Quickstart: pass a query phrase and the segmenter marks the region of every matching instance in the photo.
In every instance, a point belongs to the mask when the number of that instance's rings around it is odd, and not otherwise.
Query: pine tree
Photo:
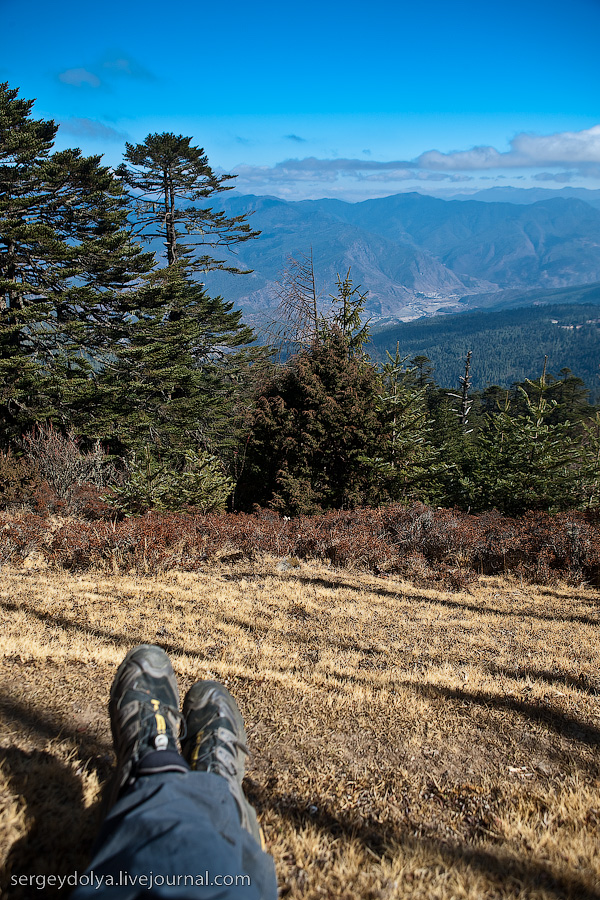
[[[150,265],[150,257],[132,242],[127,224],[128,199],[109,169],[100,165],[100,157],[83,157],[78,149],[52,153],[57,126],[52,122],[32,118],[33,101],[24,100],[5,83],[0,86],[0,382],[0,426],[3,442],[8,442],[37,420],[53,415],[66,419],[75,388],[90,372],[90,358],[98,348],[114,310],[115,295]]]
[[[410,360],[410,365],[415,369],[416,377],[416,382],[420,388],[431,386],[435,385],[433,378],[431,377],[434,369],[430,359],[425,355],[418,355]]]
[[[233,185],[227,184],[234,176],[216,174],[209,165],[203,149],[191,145],[191,138],[171,133],[148,134],[143,143],[135,145],[126,143],[125,162],[116,171],[133,192],[132,197],[141,234],[148,240],[163,239],[167,265],[184,261],[190,271],[203,272],[215,269],[222,269],[236,274],[242,272],[239,267],[206,253],[198,253],[201,248],[230,247],[241,242],[258,237],[259,233],[251,230],[245,215],[229,217],[222,211],[216,211],[204,203],[214,195],[232,189]]]
[[[350,356],[361,356],[363,352],[363,347],[370,339],[369,319],[363,323],[362,319],[368,292],[361,292],[360,285],[354,287],[349,268],[345,277],[337,276],[337,294],[329,296],[332,302],[332,312],[330,320],[325,328],[337,327],[340,331],[345,342]]]
[[[406,365],[406,358],[402,358],[397,344],[395,356],[387,352],[388,360],[381,368],[378,401],[379,414],[387,435],[387,441],[382,445],[381,455],[372,462],[379,478],[381,499],[386,501],[416,499],[436,502],[439,498],[439,478],[446,468],[440,449],[433,444],[430,418],[427,403],[427,386],[417,386],[415,367]]]
[[[458,402],[456,413],[464,434],[468,434],[472,429],[469,428],[469,416],[473,403],[470,393],[472,380],[470,374],[470,370],[472,351],[469,350],[466,354],[464,375],[459,378],[461,389],[460,394],[452,393],[447,394]]]
[[[248,507],[256,503],[294,514],[309,513],[328,508],[346,508],[378,502],[380,482],[374,461],[380,456],[387,437],[378,412],[379,381],[375,368],[367,362],[349,355],[348,342],[336,326],[322,334],[309,350],[301,352],[267,382],[260,392],[252,418],[244,471],[238,487],[239,504]]]
[[[551,423],[551,417],[558,403],[549,397],[551,387],[547,382],[545,362],[542,376],[536,381],[527,381],[528,392],[524,387],[518,387],[518,403],[511,405],[508,394],[503,408],[494,415],[488,415],[478,436],[471,482],[469,486],[473,505],[476,510],[494,508],[512,515],[517,515],[529,510],[557,511],[578,506],[581,500],[580,479],[577,462],[577,442],[570,422]]]
[[[582,494],[582,505],[587,508],[594,508],[600,506],[600,411],[596,411],[595,415],[583,423],[583,432],[580,445],[580,471]]]
[[[114,344],[112,355],[99,379],[104,415],[96,423],[96,429],[117,451],[136,450],[154,444],[158,453],[180,455],[191,446],[222,454],[233,445],[235,438],[232,416],[249,366],[263,351],[249,346],[254,337],[251,329],[241,324],[241,312],[233,310],[233,304],[207,295],[202,286],[192,281],[181,265],[175,265],[153,272],[136,293],[130,296],[129,321],[125,317],[121,338]]]
[[[152,276],[133,301],[111,378],[113,384],[122,382],[125,373],[130,373],[131,396],[124,401],[126,443],[137,447],[148,442],[159,454],[172,453],[175,465],[186,447],[204,449],[231,463],[239,411],[249,394],[250,365],[264,355],[264,351],[250,346],[256,340],[252,330],[241,323],[241,314],[220,297],[211,298],[193,278],[199,272],[220,268],[237,275],[242,270],[205,252],[207,248],[231,246],[258,236],[249,226],[245,216],[229,217],[207,205],[209,197],[231,188],[231,176],[216,174],[210,167],[202,149],[191,145],[191,138],[167,133],[149,135],[141,145],[126,144],[125,163],[116,170],[131,190],[131,199],[142,236],[149,240],[163,239],[167,265]]]
[[[470,374],[472,351],[468,351],[465,360],[464,374],[459,377],[460,392],[438,391],[438,405],[435,425],[438,443],[443,452],[445,466],[442,474],[440,499],[443,503],[460,506],[468,509],[471,505],[471,484],[474,461],[474,448],[475,432],[472,413],[474,401],[471,391],[471,378]]]

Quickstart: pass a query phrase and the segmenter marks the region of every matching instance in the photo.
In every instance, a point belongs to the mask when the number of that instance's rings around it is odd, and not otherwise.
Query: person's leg
[[[116,801],[105,819],[93,851],[93,859],[80,886],[72,893],[73,900],[150,897],[179,898],[235,898],[275,900],[277,894],[273,860],[259,845],[260,833],[255,815],[242,793],[244,738],[243,723],[235,702],[224,688],[212,682],[197,684],[187,696],[188,734],[184,747],[188,761],[178,753],[179,698],[175,678],[166,655],[159,648],[141,647],[129,653],[114,679],[110,703],[111,723],[117,756],[117,770],[112,797]],[[211,686],[208,691],[199,689],[204,684]]]
[[[182,754],[193,771],[216,773],[226,780],[237,805],[242,825],[262,845],[264,841],[253,807],[247,801],[242,788],[245,764],[244,758],[247,753],[246,736],[243,720],[235,699],[223,685],[214,681],[199,681],[191,688],[184,701],[183,714],[186,727],[186,736],[182,743]]]

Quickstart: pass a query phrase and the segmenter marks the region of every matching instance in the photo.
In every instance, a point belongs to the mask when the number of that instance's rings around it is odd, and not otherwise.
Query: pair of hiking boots
[[[205,771],[225,777],[239,810],[243,826],[252,833],[257,830],[256,819],[243,794],[244,757],[247,753],[245,731],[242,717],[234,699],[224,686],[214,681],[198,681],[185,696],[182,714],[179,710],[179,693],[176,678],[167,654],[158,646],[141,645],[129,652],[117,671],[110,693],[109,710],[117,767],[107,806],[112,806],[123,789],[141,776],[166,772]]]

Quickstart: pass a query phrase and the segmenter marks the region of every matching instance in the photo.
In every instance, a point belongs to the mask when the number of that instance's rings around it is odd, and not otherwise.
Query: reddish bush
[[[40,480],[34,470],[33,466],[29,461],[22,458],[17,458],[9,451],[5,453],[0,451],[0,509],[6,509],[12,507],[33,507],[35,503],[34,495],[40,484]]]
[[[27,514],[18,518],[6,515],[0,515],[0,566],[7,563],[21,563],[32,551],[42,549],[48,530],[48,523],[46,519],[32,514]]]
[[[491,513],[475,516],[453,510],[428,508],[417,504],[411,508],[396,506],[374,509],[329,512],[323,515],[289,519],[270,514],[196,515],[153,513],[119,522],[101,521],[67,521],[51,535],[43,519],[33,516],[8,522],[0,536],[0,542],[9,546],[9,553],[21,557],[34,542],[54,564],[71,569],[95,567],[155,572],[175,568],[193,570],[215,557],[238,553],[250,558],[256,553],[319,559],[340,567],[348,567],[380,573],[395,573],[427,582],[462,588],[480,574],[516,573],[531,582],[548,583],[560,578],[600,585],[600,523],[587,513],[563,513],[552,516],[535,512],[518,519]]]
[[[68,506],[68,513],[71,515],[81,517],[89,521],[108,520],[115,517],[115,511],[113,507],[107,503],[99,489],[96,485],[88,483],[74,485],[71,491]]]

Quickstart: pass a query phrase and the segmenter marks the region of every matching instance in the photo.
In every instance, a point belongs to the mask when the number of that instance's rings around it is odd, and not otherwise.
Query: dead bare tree
[[[459,401],[458,409],[456,410],[457,416],[461,426],[466,434],[470,433],[473,430],[468,428],[469,423],[468,418],[473,402],[469,397],[469,393],[471,385],[470,367],[472,352],[470,349],[466,355],[464,375],[459,378],[461,386],[461,390],[460,394],[450,392],[449,396],[454,398]]]
[[[272,346],[278,350],[280,355],[296,352],[318,340],[323,321],[323,317],[319,311],[319,294],[316,287],[312,249],[309,253],[296,256],[288,256],[287,265],[280,277],[274,292],[279,299],[275,319],[262,329]]]

